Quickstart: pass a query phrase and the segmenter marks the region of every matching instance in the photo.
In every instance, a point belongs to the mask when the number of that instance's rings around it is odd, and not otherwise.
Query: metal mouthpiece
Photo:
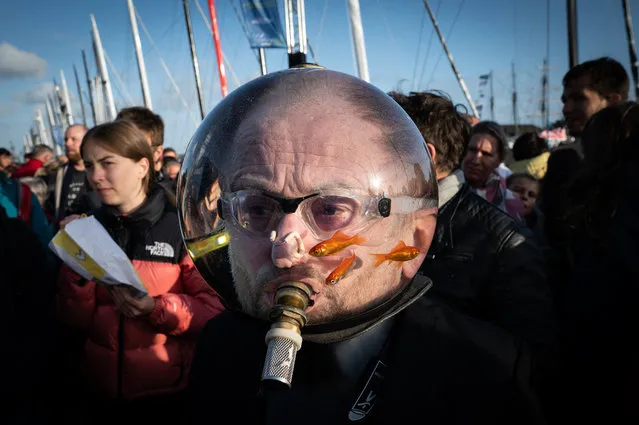
[[[306,308],[313,303],[311,299],[312,291],[307,285],[300,282],[290,282],[280,286],[276,293],[274,305],[268,317],[273,323],[265,339],[268,347],[262,377],[262,381],[280,382],[290,389],[297,352],[302,346],[301,328],[307,323]]]

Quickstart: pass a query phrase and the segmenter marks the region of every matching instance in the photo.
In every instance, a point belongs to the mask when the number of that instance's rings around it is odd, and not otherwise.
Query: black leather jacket
[[[513,336],[534,344],[549,344],[554,340],[555,324],[552,297],[547,281],[544,258],[530,231],[526,227],[474,193],[465,183],[456,195],[440,209],[435,235],[427,257],[419,271],[432,279],[434,285],[428,296],[439,297],[471,316],[484,320],[510,332]]]

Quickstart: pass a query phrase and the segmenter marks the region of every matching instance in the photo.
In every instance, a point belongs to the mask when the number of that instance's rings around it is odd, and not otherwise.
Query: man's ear
[[[437,156],[436,150],[433,144],[427,143],[426,142],[426,146],[429,153],[432,159],[433,164],[437,164],[436,158]]]
[[[420,210],[414,214],[413,233],[413,237],[410,245],[419,249],[420,253],[415,259],[402,263],[402,274],[404,278],[412,279],[418,271],[426,256],[431,244],[436,228],[437,212],[437,208],[433,208],[428,210]]]
[[[163,146],[156,146],[153,154],[153,158],[155,163],[161,162],[163,156],[163,152],[164,150]]]
[[[619,104],[623,101],[622,100],[621,94],[615,93],[613,93],[606,97],[607,102],[607,106]]]

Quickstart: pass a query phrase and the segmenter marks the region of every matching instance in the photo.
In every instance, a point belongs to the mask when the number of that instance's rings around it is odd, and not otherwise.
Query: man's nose
[[[305,263],[308,256],[308,249],[314,241],[312,239],[305,223],[295,214],[285,214],[280,221],[271,239],[273,243],[272,252],[272,261],[277,268],[288,268]]]

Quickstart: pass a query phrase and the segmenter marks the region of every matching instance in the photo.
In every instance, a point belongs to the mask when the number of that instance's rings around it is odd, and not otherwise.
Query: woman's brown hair
[[[120,156],[130,159],[137,162],[145,158],[149,161],[149,168],[147,173],[142,182],[145,193],[148,193],[150,185],[155,179],[155,174],[153,156],[153,151],[146,138],[144,133],[133,124],[127,121],[121,120],[118,120],[93,127],[87,132],[83,138],[80,150],[83,157],[84,155],[84,150],[88,142],[96,143],[101,147]]]

